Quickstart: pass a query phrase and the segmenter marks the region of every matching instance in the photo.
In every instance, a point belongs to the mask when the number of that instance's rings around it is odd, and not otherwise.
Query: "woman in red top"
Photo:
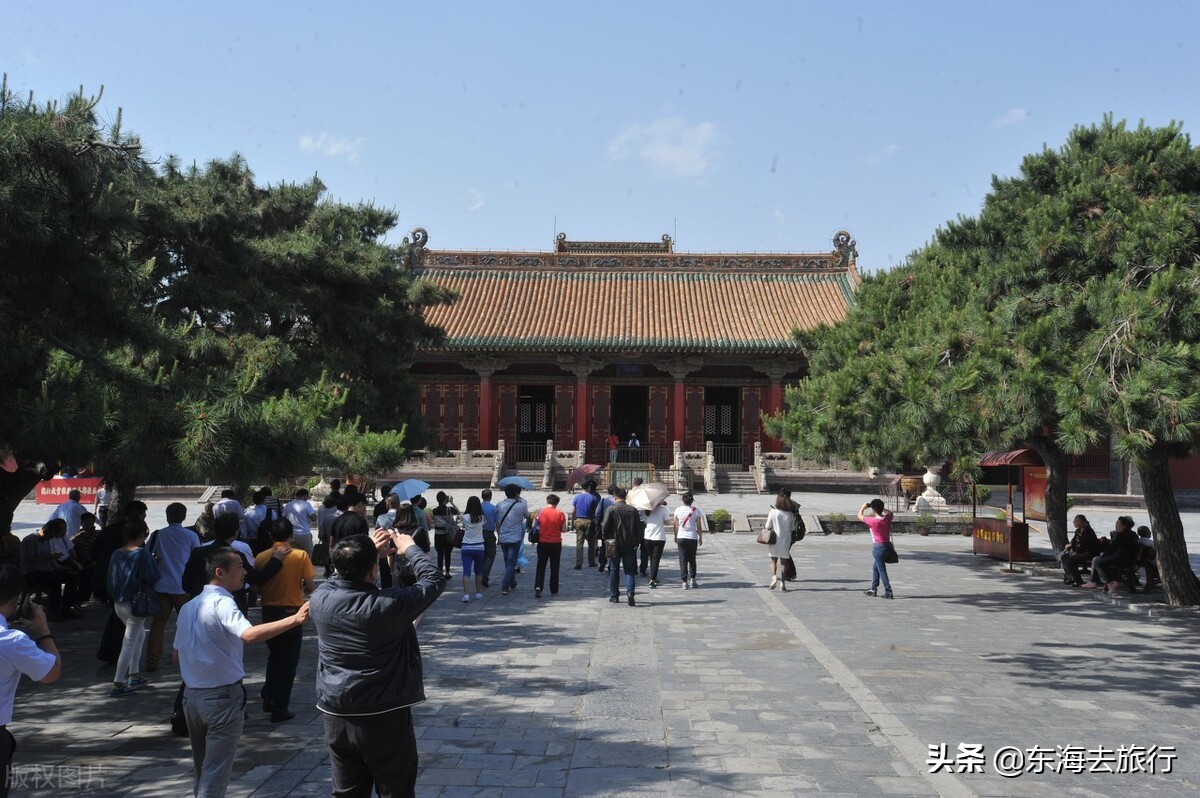
[[[560,497],[551,493],[546,499],[547,505],[538,512],[533,526],[538,532],[538,542],[536,548],[537,559],[535,589],[535,597],[540,598],[542,594],[547,563],[550,567],[550,594],[557,595],[559,588],[560,557],[562,549],[562,536],[566,521],[565,513],[557,509]]]

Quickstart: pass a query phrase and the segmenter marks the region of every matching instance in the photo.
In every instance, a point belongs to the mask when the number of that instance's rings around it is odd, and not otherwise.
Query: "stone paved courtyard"
[[[1160,620],[1112,606],[1098,595],[1063,587],[1053,577],[1003,573],[999,562],[971,556],[969,538],[899,536],[900,563],[891,568],[896,601],[864,597],[870,562],[866,535],[817,536],[795,546],[800,583],[788,593],[767,590],[765,550],[748,535],[709,536],[699,553],[700,590],[680,590],[671,543],[664,558],[663,588],[648,590],[639,579],[638,607],[607,603],[605,579],[593,570],[573,571],[569,553],[560,596],[533,598],[531,563],[512,597],[492,589],[483,601],[463,605],[454,583],[420,624],[429,700],[415,712],[422,764],[418,793],[423,796],[737,796],[768,795],[1195,796],[1200,780],[1196,741],[1200,735],[1200,652],[1195,648],[1200,622],[1191,612]],[[22,685],[12,728],[19,740],[20,795],[190,796],[190,759],[186,740],[171,736],[165,724],[179,675],[171,665],[156,673],[154,688],[125,699],[104,697],[111,670],[93,657],[103,612],[90,606],[82,620],[55,625],[67,666],[58,685]],[[328,770],[313,693],[316,641],[309,627],[290,723],[271,725],[253,702],[230,796],[328,795]],[[248,690],[256,697],[265,661],[265,647],[247,646]],[[1033,770],[1012,778],[999,776],[993,756],[1004,747]],[[930,747],[944,744],[951,766],[931,774]],[[982,772],[971,772],[971,756],[959,756],[959,745],[982,746]],[[1154,765],[1158,773],[1072,773],[1073,766],[1121,771]],[[1050,772],[1061,761],[1058,746],[1068,746],[1065,772]],[[1126,754],[1159,745],[1158,757]]]

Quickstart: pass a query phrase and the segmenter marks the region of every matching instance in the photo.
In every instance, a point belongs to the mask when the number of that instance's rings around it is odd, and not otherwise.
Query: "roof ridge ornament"
[[[569,241],[565,232],[559,232],[555,239],[555,254],[649,254],[664,253],[669,254],[674,252],[674,242],[669,234],[664,234],[661,238],[661,242],[609,241]]]
[[[856,262],[857,256],[856,241],[848,231],[844,230],[838,230],[834,235],[832,241],[833,245],[838,256],[838,265],[844,267],[848,267]]]
[[[423,265],[425,251],[429,236],[425,228],[417,226],[410,231],[411,240],[409,236],[403,237],[401,244],[401,265],[403,269],[411,274]]]

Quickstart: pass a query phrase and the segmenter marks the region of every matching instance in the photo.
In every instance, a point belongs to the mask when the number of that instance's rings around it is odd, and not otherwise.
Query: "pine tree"
[[[787,393],[788,411],[769,426],[806,453],[836,453],[879,464],[953,462],[959,472],[969,472],[979,452],[992,448],[1033,447],[1048,468],[1047,514],[1050,539],[1057,550],[1066,540],[1066,458],[1114,435],[1117,451],[1140,469],[1167,598],[1173,604],[1200,604],[1200,585],[1190,567],[1169,474],[1169,460],[1197,450],[1200,416],[1200,154],[1178,127],[1129,129],[1107,117],[1101,125],[1076,129],[1062,148],[1027,156],[1015,178],[996,179],[979,216],[950,222],[899,270],[865,280],[845,323],[803,337],[812,375]]]

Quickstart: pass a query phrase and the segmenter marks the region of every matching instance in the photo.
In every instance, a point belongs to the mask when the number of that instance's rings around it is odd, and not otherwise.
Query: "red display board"
[[[1043,467],[1034,467],[1026,466],[1022,468],[1023,482],[1022,486],[1025,518],[1042,521],[1047,521],[1046,508],[1047,470]]]
[[[39,482],[36,488],[36,502],[40,504],[60,504],[68,500],[68,495],[71,490],[79,490],[81,494],[80,503],[86,506],[93,504],[103,481],[100,477],[53,479]]]

